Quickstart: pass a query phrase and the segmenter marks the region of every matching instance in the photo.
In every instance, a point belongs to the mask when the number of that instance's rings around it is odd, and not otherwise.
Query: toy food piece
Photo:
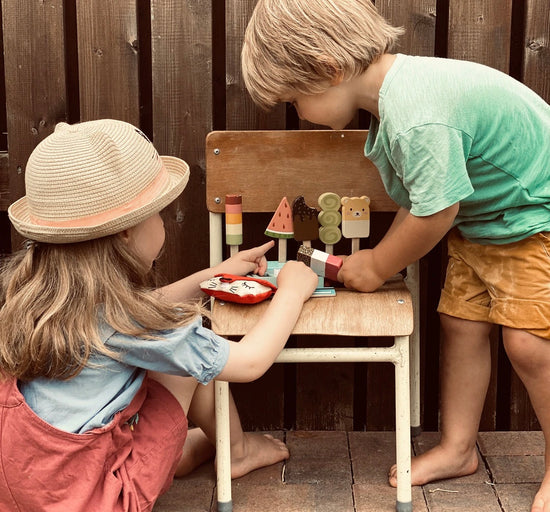
[[[341,199],[342,209],[342,232],[344,237],[349,238],[365,238],[369,236],[370,232],[370,207],[369,209],[370,200],[366,195],[359,197],[344,197]]]
[[[305,202],[304,196],[298,196],[294,201],[292,207],[292,212],[294,235],[294,239],[297,241],[305,241],[316,240],[319,235],[318,212],[316,208],[309,207]]]
[[[321,226],[319,229],[319,237],[322,242],[328,245],[336,244],[341,238],[342,234],[338,226],[341,221],[341,216],[339,210],[341,202],[340,198],[341,197],[334,193],[329,192],[319,195],[318,203],[322,210],[318,215],[318,219]]]
[[[292,213],[286,197],[283,197],[268,226],[264,233],[272,238],[289,239],[293,237],[293,224]]]
[[[260,278],[256,278],[249,276],[242,276],[227,274],[217,274],[216,276],[200,283],[200,287],[205,293],[218,299],[233,302],[249,304],[254,304],[271,297],[277,289],[276,285]]]
[[[318,276],[325,277],[333,281],[337,281],[337,275],[343,263],[342,259],[336,256],[308,247],[301,245],[298,251],[297,258],[298,261],[302,261],[314,271]]]
[[[242,195],[226,195],[225,202],[226,241],[226,244],[232,246],[237,246],[243,243],[242,209]]]

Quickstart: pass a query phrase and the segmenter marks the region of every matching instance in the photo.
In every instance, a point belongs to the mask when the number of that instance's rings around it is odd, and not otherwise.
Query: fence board
[[[504,72],[508,72],[509,66],[512,6],[512,0],[491,0],[482,2],[472,1],[451,1],[449,15],[448,57],[463,60],[470,60],[491,66]]]
[[[0,152],[0,211],[6,211],[10,203],[9,181],[9,177],[8,173],[9,165],[8,152]]]
[[[548,102],[550,102],[550,10],[548,4],[548,0],[527,0],[526,27],[526,35],[523,65],[523,82],[544,98]]]
[[[137,31],[136,0],[118,0],[114,2],[107,0],[77,0],[77,21],[80,98],[80,116],[82,121],[104,118],[116,118],[139,126],[138,36]]]
[[[62,0],[23,2],[17,2],[2,0],[2,17],[5,58],[4,62],[9,160],[8,168],[9,192],[9,202],[13,201],[24,195],[24,171],[28,157],[36,145],[46,136],[52,132],[56,123],[66,119],[65,65],[63,32],[64,26]],[[17,235],[12,238],[12,247],[16,248],[23,240]]]
[[[153,90],[153,137],[155,145],[161,154],[173,155],[184,159],[190,166],[191,176],[185,191],[165,212],[164,217],[167,234],[167,243],[164,257],[160,260],[162,273],[170,280],[177,279],[206,266],[208,250],[208,228],[204,188],[204,142],[206,134],[212,129],[212,70],[211,13],[210,6],[199,0],[180,2],[176,0],[151,0],[151,51]]]
[[[245,29],[255,4],[256,0],[234,0],[225,4],[225,60],[226,64],[225,83],[226,129],[231,130],[254,129],[285,129],[285,106],[279,105],[267,113],[255,106],[247,92],[242,79],[240,56]],[[285,421],[294,423],[293,412],[284,420],[284,401],[285,373],[284,365],[275,365],[262,379],[251,385],[231,385],[236,402],[240,410],[245,428],[255,427],[260,428],[272,428],[277,425],[282,426]],[[295,383],[294,366],[286,369],[290,382]],[[254,243],[264,243],[266,239],[258,239]],[[259,231],[251,227],[251,231]]]
[[[256,107],[247,93],[242,78],[240,62],[240,56],[245,29],[255,4],[255,0],[236,0],[226,3],[226,50],[225,54],[226,62],[226,128],[230,130],[257,129],[281,129],[285,127],[285,111],[283,105],[278,105],[271,111],[267,113]]]
[[[395,26],[405,27],[406,33],[401,37],[399,50],[407,54],[414,55],[433,56],[435,44],[436,10],[436,0],[403,0],[399,1],[377,0],[376,3],[379,12]]]

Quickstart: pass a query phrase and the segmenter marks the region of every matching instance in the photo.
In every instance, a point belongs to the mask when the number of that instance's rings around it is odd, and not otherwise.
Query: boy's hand
[[[237,275],[245,275],[252,272],[253,274],[264,275],[267,267],[267,261],[265,255],[266,252],[274,246],[275,242],[272,240],[260,246],[255,247],[251,249],[240,251],[235,255],[219,264],[216,268],[216,273],[225,273]]]
[[[366,249],[358,251],[351,255],[343,258],[344,262],[338,274],[338,280],[343,283],[348,288],[354,289],[363,292],[372,292],[381,286],[385,280],[376,274],[374,267],[373,254],[371,249]]]
[[[298,294],[302,297],[304,303],[311,295],[316,288],[318,283],[318,278],[317,274],[301,261],[288,261],[281,269],[277,277],[277,285],[279,290],[289,291]]]

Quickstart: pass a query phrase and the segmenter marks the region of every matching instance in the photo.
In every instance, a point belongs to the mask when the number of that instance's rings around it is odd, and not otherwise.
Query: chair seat
[[[336,296],[311,298],[305,304],[299,319],[292,334],[313,334],[355,336],[409,336],[413,329],[412,301],[410,293],[400,274],[385,282],[381,288],[371,293],[363,293],[341,288],[337,289]],[[212,309],[212,328],[218,334],[228,336],[239,336],[248,332],[268,307],[269,300],[255,305],[248,305],[232,303],[215,300]]]

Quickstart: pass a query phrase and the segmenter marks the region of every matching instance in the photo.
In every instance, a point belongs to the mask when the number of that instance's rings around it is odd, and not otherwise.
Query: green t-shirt
[[[428,216],[460,201],[460,208],[454,223],[468,240],[483,244],[502,244],[518,241],[540,231],[550,231],[550,106],[529,88],[505,74],[491,68],[471,62],[425,57],[413,57],[399,54],[386,76],[380,91],[379,106],[380,122],[373,115],[364,153],[377,166],[389,196],[416,216]]]

